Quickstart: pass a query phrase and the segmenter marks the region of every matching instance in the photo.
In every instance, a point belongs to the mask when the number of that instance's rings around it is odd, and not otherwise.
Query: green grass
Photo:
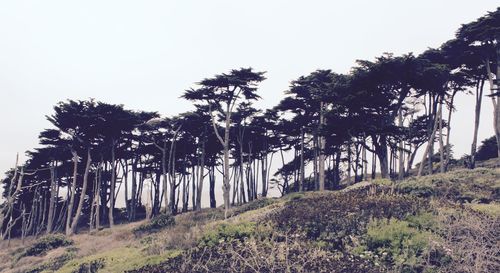
[[[500,169],[495,169],[477,168],[473,170],[462,169],[442,174],[437,174],[420,177],[413,177],[398,184],[398,189],[403,193],[415,195],[421,197],[438,197],[448,199],[452,201],[463,202],[478,202],[487,203],[500,200]]]
[[[500,204],[498,203],[492,203],[488,204],[469,204],[468,206],[472,209],[479,212],[489,215],[493,217],[500,217]]]
[[[121,247],[108,251],[85,257],[72,260],[65,265],[57,272],[64,273],[71,273],[77,271],[83,265],[87,265],[97,261],[102,262],[102,267],[99,272],[106,273],[125,272],[123,271],[139,268],[148,265],[157,264],[169,258],[174,257],[180,253],[180,251],[169,251],[160,255],[147,256],[141,249],[133,247]]]

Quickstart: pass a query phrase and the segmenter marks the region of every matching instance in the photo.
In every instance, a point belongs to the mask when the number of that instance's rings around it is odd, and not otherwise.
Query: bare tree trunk
[[[371,178],[372,180],[376,179],[376,168],[377,158],[375,153],[373,151],[372,154],[372,165]]]
[[[56,208],[56,201],[57,195],[56,197],[57,191],[56,192],[57,187],[55,173],[55,167],[56,163],[52,161],[50,168],[51,183],[50,188],[50,197],[49,206],[48,217],[46,233],[48,234],[51,233],[53,228],[54,212]]]
[[[65,231],[67,236],[71,234],[71,220],[74,203],[76,188],[77,174],[78,156],[75,150],[72,151],[73,159],[73,177],[71,187],[70,199],[69,204],[67,209],[66,226]]]
[[[498,94],[494,95],[496,91],[500,92],[498,89],[498,85],[495,85],[495,81],[493,79],[489,60],[487,57],[485,64],[487,71],[488,79],[490,87],[491,96],[493,107],[493,115],[494,117],[493,124],[495,135],[498,145],[498,149],[497,151],[499,159],[500,157],[500,102]],[[500,79],[500,45],[497,44],[497,51],[496,49],[497,57],[497,71],[496,80],[499,81]]]
[[[325,188],[325,138],[321,135],[321,131],[320,131],[319,142],[319,160],[318,164],[319,180],[319,190],[324,192]],[[325,120],[324,115],[324,103],[320,101],[320,130],[321,130],[324,125]]]
[[[444,173],[445,171],[445,166],[444,151],[443,134],[442,113],[442,102],[439,106],[439,141],[440,161],[440,173]]]
[[[362,150],[363,148],[362,153],[363,171],[363,180],[367,180],[368,178],[368,167],[367,154],[367,150],[365,146],[363,144]]]
[[[475,167],[475,158],[477,146],[477,139],[480,120],[481,106],[483,92],[484,80],[478,80],[476,84],[475,101],[475,111],[474,130],[473,139],[471,147],[470,162],[470,168],[474,169]]]
[[[439,107],[438,113],[435,115],[435,119],[433,128],[430,136],[428,142],[427,146],[422,158],[417,175],[418,178],[422,175],[425,164],[425,159],[426,161],[427,156],[432,157],[432,154],[430,154],[431,150],[431,145],[434,141],[435,136],[437,129],[439,123],[437,119],[440,117],[440,114],[442,107]],[[428,167],[432,170],[432,165]]]
[[[111,155],[111,167],[110,196],[110,200],[108,217],[109,221],[110,228],[114,228],[114,216],[115,196],[116,176],[116,169],[115,148],[115,144],[116,144],[115,140],[112,140]]]
[[[201,150],[200,164],[199,169],[198,184],[196,200],[196,210],[201,210],[201,201],[203,186],[204,179],[205,159],[205,143],[203,140]]]
[[[405,171],[404,168],[404,140],[400,140],[399,143],[399,155],[398,180],[403,180],[404,178]],[[400,109],[398,115],[398,126],[401,127],[403,126],[403,118],[402,109]]]
[[[446,146],[445,144],[446,150],[445,167],[445,171],[449,170],[448,169],[449,162],[451,157],[451,147],[450,143],[451,125],[451,121],[453,109],[454,102],[454,98],[458,90],[454,90],[451,96],[449,104],[449,109],[447,123],[447,127]]]
[[[76,213],[73,219],[70,230],[70,233],[66,235],[71,235],[75,233],[77,229],[79,219],[80,219],[82,209],[86,193],[88,181],[88,176],[92,159],[91,158],[90,148],[87,148],[87,161],[84,173],[82,189],[80,194],[80,198]]]
[[[347,185],[351,185],[351,168],[352,156],[351,145],[350,140],[347,145],[347,164],[348,164],[347,169]]]
[[[216,208],[215,188],[215,166],[210,166],[209,171],[209,185],[210,207],[212,208]]]
[[[304,130],[305,129],[301,128],[301,139],[300,158],[300,171],[299,186],[298,190],[300,191],[304,191],[305,170],[304,155],[304,134],[305,136]]]
[[[95,192],[96,200],[96,209],[95,222],[95,226],[96,230],[99,230],[100,228],[100,211],[101,195],[100,190],[101,192],[102,172],[102,161],[101,161],[97,169],[97,174],[98,176],[96,182],[97,180],[96,193]]]

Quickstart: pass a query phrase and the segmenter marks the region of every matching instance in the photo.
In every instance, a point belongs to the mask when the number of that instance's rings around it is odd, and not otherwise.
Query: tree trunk
[[[167,194],[168,188],[167,174],[166,157],[166,141],[164,141],[162,151],[161,149],[162,154],[162,158],[161,162],[162,166],[162,170],[163,190],[163,198],[165,209],[165,211],[166,213],[169,207],[168,204],[168,192]]]
[[[209,173],[209,189],[210,203],[210,207],[212,208],[216,208],[215,188],[215,166],[210,166]]]
[[[450,143],[451,125],[451,121],[453,109],[454,102],[454,98],[458,90],[454,90],[451,96],[449,104],[449,109],[447,123],[447,127],[446,146],[445,144],[446,150],[445,169],[446,172],[448,169],[449,162],[451,157],[451,147]]]
[[[400,140],[399,143],[399,159],[398,176],[398,180],[403,180],[404,178],[405,171],[404,168],[404,140]],[[400,109],[398,115],[398,125],[399,127],[403,127],[403,120],[402,109]]]
[[[487,70],[487,74],[490,87],[490,90],[493,107],[493,118],[494,116],[493,125],[498,146],[497,155],[500,159],[500,104],[499,95],[493,95],[497,92],[500,92],[498,82],[500,79],[500,46],[497,42],[496,54],[497,52],[497,72],[496,79],[497,83],[496,85],[492,75],[490,66],[490,62],[488,58],[486,59],[485,64]]]
[[[77,174],[78,156],[75,150],[71,151],[73,156],[73,175],[70,194],[70,199],[67,210],[66,224],[66,228],[65,229],[66,235],[70,235],[71,233],[71,220],[74,203],[76,188]]]
[[[304,130],[305,129],[301,128],[301,138],[300,157],[300,174],[298,191],[304,191],[305,173],[304,153],[304,134],[305,136]]]
[[[201,198],[202,194],[204,177],[205,161],[205,143],[203,140],[201,150],[200,164],[199,169],[198,184],[196,200],[196,210],[201,210]]]
[[[480,116],[482,99],[483,92],[484,80],[478,80],[476,84],[476,89],[475,98],[476,96],[475,105],[475,111],[474,130],[473,139],[471,147],[470,162],[470,168],[474,169],[475,167],[475,158],[477,146],[477,139],[480,120]]]
[[[114,228],[114,212],[113,214],[115,203],[115,196],[116,176],[116,170],[115,149],[115,140],[112,140],[111,155],[111,171],[110,192],[110,200],[108,217],[109,221],[110,228]]]
[[[73,219],[70,230],[70,235],[74,234],[77,230],[78,222],[80,218],[83,205],[86,193],[88,181],[88,176],[92,158],[91,160],[90,148],[87,148],[87,161],[84,173],[83,179],[83,183],[80,195],[79,203],[77,209],[76,213]]]
[[[50,169],[51,182],[50,189],[50,197],[49,206],[48,217],[46,233],[48,234],[52,232],[53,227],[54,213],[56,209],[56,198],[57,198],[56,194],[57,194],[56,190],[57,186],[55,174],[55,167],[56,163],[52,161]]]
[[[425,159],[426,161],[427,156],[432,157],[432,154],[430,154],[431,150],[431,145],[434,141],[435,136],[437,129],[439,123],[437,119],[440,117],[440,114],[442,107],[440,107],[437,114],[435,116],[434,125],[430,136],[428,142],[427,146],[422,158],[417,175],[418,178],[422,175],[425,164]],[[431,171],[432,169],[432,163],[429,167]],[[432,172],[433,171],[428,172],[431,174]]]
[[[319,190],[324,192],[325,188],[325,139],[322,135],[321,131],[324,125],[325,120],[324,113],[324,103],[320,101],[320,129],[319,131],[320,135],[318,140],[319,142],[319,160],[318,164],[319,180]]]
[[[440,173],[444,173],[445,171],[445,166],[444,151],[443,134],[442,113],[442,102],[439,106],[439,142],[440,162]]]
[[[377,143],[376,138],[371,138],[375,140],[374,141],[376,154],[379,159],[380,163],[381,178],[388,178],[389,169],[388,162],[387,140],[386,136],[380,136],[379,143]]]

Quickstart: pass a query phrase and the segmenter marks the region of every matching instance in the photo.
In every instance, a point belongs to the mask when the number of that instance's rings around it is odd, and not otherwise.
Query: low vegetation
[[[62,235],[48,235],[39,239],[32,245],[24,250],[20,255],[20,257],[33,256],[38,256],[43,255],[49,251],[57,248],[67,246],[73,244],[73,241],[68,239]]]
[[[175,218],[170,214],[160,214],[152,219],[152,220],[137,227],[132,231],[136,234],[138,234],[156,232],[161,230],[162,229],[175,225]]]
[[[163,214],[141,224],[120,226],[113,232],[106,230],[91,233],[84,238],[76,236],[73,244],[61,235],[52,235],[40,238],[26,247],[12,250],[11,254],[20,258],[5,271],[18,273],[63,272],[240,272],[498,272],[500,265],[499,254],[500,221],[498,199],[498,170],[479,169],[475,170],[460,170],[393,183],[387,180],[376,180],[370,183],[362,183],[337,192],[314,192],[294,193],[281,198],[263,198],[230,210],[228,219],[224,220],[224,208],[205,209],[175,216]],[[95,248],[85,243],[90,240],[109,242]]]

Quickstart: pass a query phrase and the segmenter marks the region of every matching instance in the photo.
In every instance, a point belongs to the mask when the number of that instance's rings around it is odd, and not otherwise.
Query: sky
[[[0,173],[14,166],[16,154],[36,147],[38,132],[51,126],[44,116],[52,114],[52,107],[61,100],[93,98],[110,103],[124,104],[127,109],[156,111],[167,116],[193,109],[190,103],[178,97],[200,79],[241,67],[252,67],[258,71],[267,71],[266,78],[258,90],[263,99],[256,106],[266,108],[276,105],[292,80],[318,69],[331,69],[338,73],[347,73],[358,58],[371,60],[387,51],[398,55],[412,52],[417,55],[430,47],[437,47],[451,38],[459,27],[497,8],[498,2],[494,0],[469,1],[461,0],[378,1],[262,0],[245,1],[239,0],[125,1],[50,1],[1,0],[0,5],[0,127],[3,131],[0,135]],[[457,156],[470,152],[473,122],[474,96],[462,94],[456,98],[457,104],[451,138]],[[492,103],[485,96],[479,133],[479,141],[493,135]]]

